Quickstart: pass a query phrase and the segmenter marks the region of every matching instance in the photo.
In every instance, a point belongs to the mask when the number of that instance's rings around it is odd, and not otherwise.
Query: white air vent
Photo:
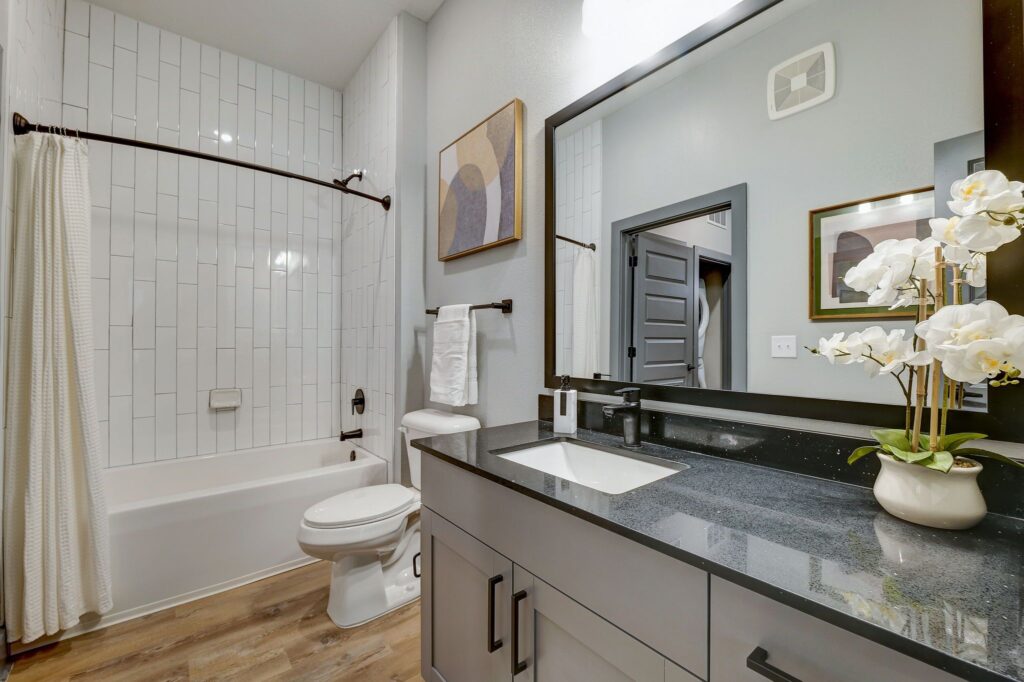
[[[797,113],[822,103],[832,98],[835,92],[835,51],[832,43],[825,43],[793,57],[775,67],[769,72],[767,82],[767,100],[770,119],[775,120]]]
[[[707,222],[712,225],[721,228],[728,228],[728,210],[724,211],[720,211],[712,213],[707,216]]]

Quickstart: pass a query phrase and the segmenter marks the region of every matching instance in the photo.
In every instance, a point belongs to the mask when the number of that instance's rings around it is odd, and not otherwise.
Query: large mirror
[[[781,0],[675,60],[552,127],[549,211],[553,212],[554,332],[548,339],[555,372],[586,380],[898,405],[904,401],[896,382],[872,380],[859,366],[834,367],[806,350],[824,336],[878,325],[887,330],[913,327],[905,312],[867,305],[867,296],[844,285],[844,273],[884,239],[930,236],[929,218],[951,215],[945,204],[952,181],[985,166],[983,0]],[[985,388],[971,387],[965,407],[986,410]]]

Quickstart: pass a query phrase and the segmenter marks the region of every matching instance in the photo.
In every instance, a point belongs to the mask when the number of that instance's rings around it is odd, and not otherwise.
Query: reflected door
[[[694,249],[683,242],[654,234],[641,233],[635,236],[635,255],[631,258],[633,289],[632,303],[633,341],[627,352],[627,366],[631,367],[631,381],[676,386],[694,386],[696,318],[696,287]]]

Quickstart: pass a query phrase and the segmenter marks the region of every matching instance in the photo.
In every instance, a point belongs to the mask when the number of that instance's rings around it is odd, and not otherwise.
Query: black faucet
[[[623,396],[623,403],[618,405],[604,405],[603,414],[607,417],[613,417],[618,413],[622,413],[623,419],[623,435],[625,448],[640,448],[642,444],[640,438],[641,389],[637,387],[630,387],[616,390],[615,394]]]
[[[351,439],[359,439],[363,437],[362,430],[360,429],[356,429],[351,431],[345,432],[341,432],[340,437],[340,441],[345,441]]]

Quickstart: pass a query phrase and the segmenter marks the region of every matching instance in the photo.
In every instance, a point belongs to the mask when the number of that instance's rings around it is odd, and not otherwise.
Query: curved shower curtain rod
[[[13,113],[14,135],[21,135],[34,132],[55,134],[64,136],[130,146],[179,155],[226,164],[315,184],[333,189],[379,203],[387,211],[391,206],[391,195],[378,197],[348,188],[348,183],[354,178],[362,180],[364,174],[360,171],[351,174],[343,180],[335,179],[329,182],[273,168],[238,160],[166,145],[55,126],[32,123],[19,113]]]

